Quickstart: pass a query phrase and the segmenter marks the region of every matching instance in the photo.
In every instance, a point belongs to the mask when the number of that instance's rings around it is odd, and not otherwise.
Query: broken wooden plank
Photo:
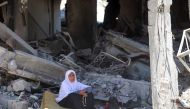
[[[4,24],[0,22],[0,39],[2,40],[10,46],[10,47],[15,48],[15,47],[10,41],[9,43],[10,40],[14,41],[20,45],[28,52],[32,53],[32,54],[37,56],[37,54],[38,54],[36,50],[34,49],[28,44],[19,36],[14,32],[10,29]]]
[[[112,42],[112,44],[113,44],[120,47],[121,48],[123,48],[126,52],[131,53],[136,53],[143,52],[147,54],[149,54],[149,50],[148,46],[137,42],[132,40],[128,38],[122,37],[121,35],[117,34],[116,34],[113,32],[110,31],[106,32],[107,36],[106,34],[106,39]]]
[[[0,47],[0,67],[4,68],[5,69],[9,70],[8,68],[8,64],[11,60],[15,60],[17,66],[18,72],[11,72],[16,74],[14,75],[19,75],[22,77],[23,74],[25,75],[23,77],[28,78],[30,78],[39,81],[39,80],[43,82],[44,81],[49,80],[49,84],[52,81],[54,81],[54,83],[60,83],[64,78],[65,71],[68,69],[67,66],[60,64],[47,60],[40,58],[30,54],[19,51],[12,52],[2,47]]]

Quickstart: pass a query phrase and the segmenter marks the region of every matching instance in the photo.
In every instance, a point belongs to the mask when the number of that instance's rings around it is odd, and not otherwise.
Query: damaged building
[[[106,106],[109,105],[110,109],[177,109],[190,108],[189,93],[188,84],[190,80],[189,69],[189,37],[190,15],[190,9],[189,0],[0,0],[0,109],[63,109],[55,101],[55,97],[58,93],[60,85],[64,78],[65,71],[72,69],[76,71],[78,81],[92,86],[95,102],[96,109],[107,109]],[[109,101],[113,96],[117,99],[116,107]],[[186,44],[186,48],[181,46]]]

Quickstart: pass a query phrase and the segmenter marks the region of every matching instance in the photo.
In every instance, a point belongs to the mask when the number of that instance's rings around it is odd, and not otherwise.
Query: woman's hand
[[[87,97],[87,93],[83,90],[82,90],[78,93],[81,95],[85,97]]]

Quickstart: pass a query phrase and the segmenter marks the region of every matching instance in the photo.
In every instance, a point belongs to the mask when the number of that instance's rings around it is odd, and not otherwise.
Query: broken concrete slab
[[[149,50],[148,46],[137,42],[132,40],[132,39],[127,38],[122,36],[122,35],[114,33],[115,32],[109,31],[104,33],[108,34],[105,36],[107,40],[109,40],[112,44],[124,49],[126,52],[131,53],[138,53],[142,52],[146,54],[149,54]]]
[[[7,90],[5,89],[0,88],[0,105],[4,106],[3,107],[3,109],[29,109],[26,107],[30,106],[28,107],[33,107],[33,109],[39,109],[40,105],[39,107],[39,102],[40,104],[42,94],[41,93],[39,94],[35,93],[34,95],[31,95],[31,93],[27,91],[17,92],[7,92]]]
[[[28,109],[28,102],[26,101],[19,101],[15,100],[12,100],[8,101],[8,109]]]
[[[22,91],[26,90],[30,92],[31,90],[31,84],[28,82],[22,79],[18,79],[14,81],[12,81],[11,86],[13,90],[14,91],[19,92],[17,91]]]
[[[37,55],[38,54],[36,50],[34,49],[21,38],[19,37],[21,36],[19,36],[14,32],[10,29],[4,24],[0,22],[0,39],[2,40],[10,46],[10,47],[15,48],[14,44],[12,43],[14,42],[18,43],[20,45],[24,48],[25,48],[26,51],[32,53],[33,55]]]
[[[48,84],[53,85],[57,84],[55,85],[59,84],[59,81],[55,81],[54,79],[47,77],[43,75],[37,74],[37,75],[32,72],[28,72],[23,70],[17,69],[16,71],[12,72],[13,71],[8,71],[8,73],[14,75],[25,78],[36,81],[38,81]]]
[[[105,51],[110,54],[114,55],[112,56],[123,55],[127,55],[125,52],[119,49],[118,48],[118,47],[111,45],[109,45],[105,47]]]
[[[30,54],[24,52],[18,51],[13,52],[6,49],[2,47],[0,47],[0,67],[2,67],[4,69],[10,70],[8,68],[8,62],[12,61],[10,60],[15,60],[17,67],[17,68],[16,72],[10,74],[13,74],[30,79],[31,78],[26,76],[29,76],[24,74],[26,73],[22,73],[18,72],[18,74],[17,75],[17,71],[26,71],[28,74],[36,76],[32,79],[39,81],[40,81],[40,77],[44,78],[46,80],[41,82],[53,83],[52,85],[54,84],[58,84],[63,80],[65,72],[68,68],[68,67],[62,64],[57,63],[44,59],[40,58]]]

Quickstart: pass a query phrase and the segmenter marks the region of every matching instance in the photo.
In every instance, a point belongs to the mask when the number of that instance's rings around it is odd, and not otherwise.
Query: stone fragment
[[[16,80],[11,83],[11,88],[12,86],[13,91],[17,91],[15,92],[20,91],[25,91],[23,90],[31,91],[31,84],[30,83],[25,81],[26,80],[21,79],[17,79],[19,80]]]

